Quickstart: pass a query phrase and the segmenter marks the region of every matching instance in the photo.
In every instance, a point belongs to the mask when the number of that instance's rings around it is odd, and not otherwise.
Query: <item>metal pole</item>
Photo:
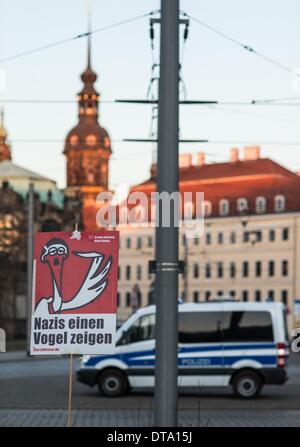
[[[177,426],[177,360],[178,338],[178,217],[171,216],[170,227],[163,227],[160,219],[161,213],[161,203],[157,202],[156,243],[156,270],[155,289],[157,310],[156,315],[156,355],[155,378],[155,402],[154,420],[155,426],[173,427]],[[179,0],[161,0],[161,28],[160,61],[158,129],[157,184],[157,193],[166,192],[170,194],[178,191],[178,111],[179,71]]]
[[[33,264],[33,246],[34,224],[34,187],[33,183],[30,183],[28,193],[28,203],[27,238],[28,238],[27,243],[27,298],[26,313],[27,319],[26,323],[27,345],[27,355],[29,355],[30,351],[31,320],[32,292],[32,286]]]

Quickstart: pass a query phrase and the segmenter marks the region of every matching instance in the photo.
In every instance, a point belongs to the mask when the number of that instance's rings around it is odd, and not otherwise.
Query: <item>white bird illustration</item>
[[[110,257],[103,268],[100,271],[100,267],[104,258],[103,254],[96,252],[73,252],[74,255],[91,260],[86,276],[74,297],[70,299],[63,300],[62,295],[63,264],[69,255],[68,247],[64,240],[57,238],[53,238],[44,247],[41,257],[41,261],[48,264],[51,274],[53,286],[53,292],[52,297],[42,298],[39,302],[35,310],[35,315],[55,314],[67,310],[77,309],[87,305],[99,297],[106,287],[108,283],[108,273],[112,264],[112,258]]]

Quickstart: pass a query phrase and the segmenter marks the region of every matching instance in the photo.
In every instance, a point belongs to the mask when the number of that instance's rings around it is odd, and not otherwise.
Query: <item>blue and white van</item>
[[[236,396],[243,398],[252,398],[258,396],[264,385],[282,385],[287,379],[288,335],[284,307],[282,303],[263,303],[228,301],[215,301],[217,302],[179,304],[178,378],[178,387],[232,386]],[[154,387],[155,343],[155,306],[148,306],[137,311],[117,331],[115,355],[83,356],[76,378],[81,382],[90,386],[98,385],[100,393],[109,396],[117,396],[125,394],[130,389]]]

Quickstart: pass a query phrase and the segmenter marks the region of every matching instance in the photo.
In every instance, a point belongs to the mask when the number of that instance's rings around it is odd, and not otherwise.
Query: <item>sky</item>
[[[82,38],[22,57],[0,63],[0,75],[5,73],[6,83],[0,87],[0,105],[5,107],[5,123],[11,142],[14,162],[56,180],[61,188],[65,186],[66,161],[62,153],[66,134],[77,122],[77,103],[46,104],[10,103],[4,101],[17,100],[74,100],[81,87],[80,75],[86,66],[86,39]],[[157,61],[159,46],[159,28],[155,28],[154,52],[151,51],[149,35],[149,18],[144,18],[122,26],[95,33],[92,40],[92,66],[98,74],[97,87],[103,101],[100,105],[100,122],[108,131],[112,140],[113,153],[110,164],[110,188],[116,188],[121,184],[135,184],[148,178],[153,148],[151,144],[122,142],[122,138],[148,138],[151,118],[151,107],[147,105],[114,104],[106,101],[117,99],[145,99],[151,75],[152,56]],[[300,93],[293,85],[291,73],[243,49],[239,46],[191,20],[189,36],[182,54],[182,74],[187,92],[187,99],[199,99],[246,102],[257,99],[292,98],[291,102],[300,103]],[[262,145],[262,156],[269,157],[294,170],[300,170],[300,106],[238,106],[226,105],[214,107],[182,105],[180,109],[180,136],[185,139],[207,139],[224,143],[180,144],[180,153],[206,151],[208,163],[227,161],[231,147],[243,147],[245,142]],[[293,70],[300,67],[300,30],[299,26],[300,4],[299,0],[254,0],[250,1],[228,0],[181,0],[180,8],[195,18],[254,48],[259,52]],[[0,60],[42,46],[83,33],[87,28],[87,0],[0,0]],[[138,16],[159,8],[160,2],[156,0],[92,0],[92,28],[94,29]],[[33,139],[57,140],[53,142],[17,141]],[[299,141],[299,145],[287,144]]]

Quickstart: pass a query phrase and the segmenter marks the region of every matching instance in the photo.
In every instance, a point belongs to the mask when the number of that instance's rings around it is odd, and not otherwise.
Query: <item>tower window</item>
[[[70,144],[73,146],[77,145],[79,140],[77,135],[72,135],[70,138]]]
[[[96,136],[91,134],[92,135],[88,135],[86,138],[86,143],[89,145],[95,145],[97,141],[97,140]]]

